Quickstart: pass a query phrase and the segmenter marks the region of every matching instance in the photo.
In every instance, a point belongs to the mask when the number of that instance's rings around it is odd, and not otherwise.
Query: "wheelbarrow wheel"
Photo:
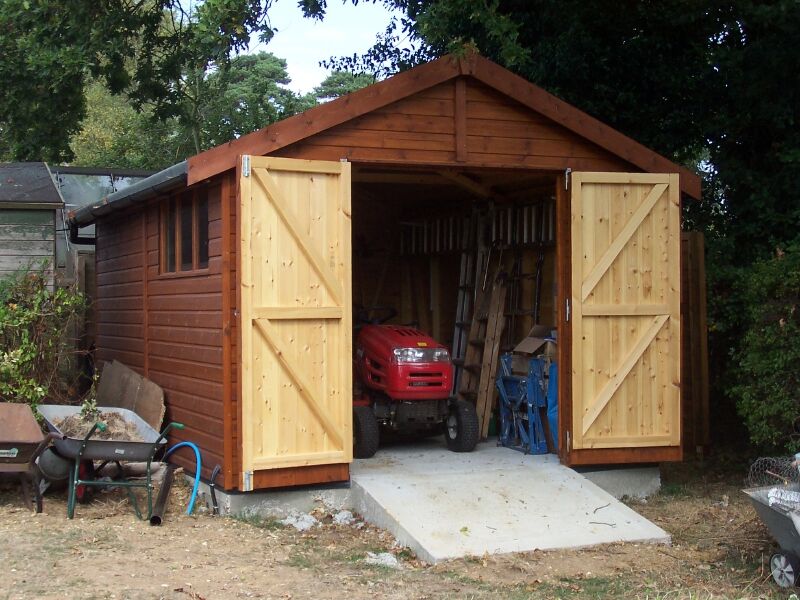
[[[94,479],[94,466],[93,461],[85,460],[80,462],[78,470],[78,477],[82,480],[89,480]],[[75,493],[76,501],[81,504],[86,504],[91,501],[92,489],[90,486],[80,484],[76,486]]]
[[[800,569],[800,559],[794,554],[787,552],[780,552],[772,555],[770,562],[771,573],[774,580],[781,588],[790,588],[794,587],[797,580],[798,572]]]

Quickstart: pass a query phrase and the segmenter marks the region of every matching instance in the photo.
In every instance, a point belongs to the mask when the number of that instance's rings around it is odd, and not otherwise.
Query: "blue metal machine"
[[[548,452],[547,441],[543,424],[540,414],[540,409],[550,406],[548,414],[551,430],[557,427],[557,366],[543,358],[530,358],[528,362],[528,371],[526,376],[514,375],[512,368],[512,354],[505,354],[500,357],[500,372],[496,379],[496,386],[499,392],[500,433],[499,440],[502,445],[529,454],[544,454]],[[554,444],[557,437],[553,434]]]

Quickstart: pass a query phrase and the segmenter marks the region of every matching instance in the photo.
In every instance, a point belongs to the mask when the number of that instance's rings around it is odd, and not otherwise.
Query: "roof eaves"
[[[69,213],[70,224],[80,227],[91,224],[98,218],[136,203],[143,202],[155,197],[163,193],[185,185],[187,176],[187,161],[184,160],[129,186],[102,199],[98,202]]]

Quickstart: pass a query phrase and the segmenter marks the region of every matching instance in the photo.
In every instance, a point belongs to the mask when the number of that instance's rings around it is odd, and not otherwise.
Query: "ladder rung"
[[[485,345],[485,338],[475,338],[477,339],[473,339],[469,340],[469,344],[475,346],[481,346]]]

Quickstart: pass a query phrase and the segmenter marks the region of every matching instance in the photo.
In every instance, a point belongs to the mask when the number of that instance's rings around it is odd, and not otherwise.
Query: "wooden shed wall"
[[[186,425],[183,431],[174,430],[169,442],[192,441],[200,447],[203,459],[203,476],[208,477],[214,465],[224,463],[223,400],[222,232],[221,187],[217,182],[209,186],[209,265],[207,270],[190,274],[161,274],[159,266],[159,199],[142,208],[99,221],[97,229],[97,363],[118,359],[164,388],[167,407],[166,422],[177,421]],[[189,450],[176,452],[175,461],[193,472],[195,459]]]
[[[595,171],[639,171],[634,166],[506,96],[475,80],[463,78],[444,83],[399,101],[272,153],[276,156],[325,160],[347,159],[354,162],[507,168],[524,168],[560,171],[566,169]]]
[[[36,267],[43,261],[48,261],[51,267],[49,272],[52,285],[52,269],[55,252],[55,211],[44,209],[6,209],[0,208],[0,278],[7,276],[20,269],[30,266]]]

